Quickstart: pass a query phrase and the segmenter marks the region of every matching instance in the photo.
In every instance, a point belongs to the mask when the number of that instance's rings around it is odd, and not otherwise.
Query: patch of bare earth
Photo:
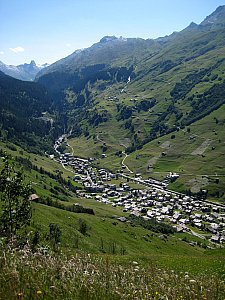
[[[148,169],[151,170],[153,169],[153,167],[157,162],[160,157],[162,157],[162,153],[159,154],[151,158],[148,162]],[[171,144],[171,142],[169,141],[165,141],[164,143],[160,145],[160,149],[161,148],[165,150],[168,150],[170,148]]]
[[[200,176],[195,178],[194,178],[188,181],[187,184],[189,187],[190,185],[190,189],[192,193],[196,193],[200,191],[203,188],[208,185],[209,181],[207,177],[204,177]]]
[[[148,162],[148,169],[151,170],[153,169],[153,167],[156,163],[160,157],[162,155],[157,155],[159,156],[155,156],[151,158]]]
[[[159,146],[164,149],[168,149],[170,147],[171,143],[170,141],[165,141],[164,143]]]
[[[130,143],[131,145],[131,139],[127,138],[125,138],[119,141],[119,143],[120,145],[126,148],[129,147]]]
[[[192,155],[202,155],[211,143],[213,141],[209,139],[206,140],[196,149],[190,154]]]

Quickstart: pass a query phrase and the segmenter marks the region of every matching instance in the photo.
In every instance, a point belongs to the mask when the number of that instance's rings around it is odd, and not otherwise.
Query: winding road
[[[122,161],[122,166],[126,167],[126,168],[131,174],[135,173],[129,169],[129,168],[125,163],[126,158],[129,156],[129,155],[124,152],[126,151],[123,151],[122,154],[125,155],[125,156]]]

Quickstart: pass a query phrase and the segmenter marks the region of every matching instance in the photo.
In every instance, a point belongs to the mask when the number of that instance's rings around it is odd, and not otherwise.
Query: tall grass
[[[223,279],[216,276],[211,276],[199,275],[194,277],[187,273],[177,273],[172,270],[160,269],[152,265],[141,265],[134,261],[122,265],[110,260],[110,256],[96,256],[88,254],[78,253],[72,256],[67,256],[60,254],[44,254],[40,251],[36,253],[32,253],[30,249],[17,250],[16,249],[1,249],[0,262],[0,300],[21,299],[69,299],[73,300],[80,299],[84,300],[87,299],[140,299],[144,300],[151,299],[188,299],[223,300],[225,295]]]

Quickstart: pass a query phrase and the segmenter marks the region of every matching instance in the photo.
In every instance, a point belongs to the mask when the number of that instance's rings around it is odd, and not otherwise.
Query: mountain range
[[[0,264],[0,299],[33,299],[38,297],[48,299],[122,299],[224,299],[225,185],[225,6],[221,6],[200,24],[192,23],[182,31],[155,39],[129,38],[106,36],[87,49],[77,50],[70,55],[38,71],[35,62],[15,67],[9,67],[0,72],[0,208],[0,246],[5,262]],[[12,224],[16,229],[15,236],[8,246],[5,235]],[[32,218],[28,227],[23,226],[27,224],[26,203],[32,206]],[[23,81],[5,74],[10,70],[16,70],[10,75],[23,74]],[[19,202],[26,195],[26,202]],[[5,151],[9,159],[5,159]]]
[[[127,38],[111,36],[106,36],[87,49],[77,50],[72,54],[37,72],[34,83],[29,88],[36,88],[42,86],[43,91],[51,100],[44,100],[46,105],[38,109],[39,117],[46,111],[51,117],[51,131],[55,137],[57,133],[70,132],[70,136],[79,144],[81,140],[85,142],[86,147],[90,149],[89,154],[99,159],[99,163],[114,170],[122,166],[118,157],[124,150],[129,157],[127,160],[136,172],[140,171],[147,176],[158,177],[157,172],[171,171],[177,172],[186,168],[188,163],[193,160],[193,156],[188,151],[187,140],[195,138],[191,136],[183,140],[180,135],[184,132],[189,135],[192,127],[199,129],[194,131],[196,136],[203,134],[201,124],[208,122],[208,132],[217,131],[209,120],[212,115],[221,132],[224,120],[222,114],[225,101],[225,6],[221,6],[198,25],[193,23],[180,32],[175,32],[169,36],[156,39]],[[168,146],[179,138],[183,142],[183,152],[178,154],[179,158],[183,157],[187,164],[183,161],[166,168],[162,163],[170,164],[165,157],[169,148],[164,151],[156,150],[153,146],[156,141],[159,146],[163,138]],[[221,155],[224,145],[221,138],[218,138],[218,154],[217,149],[209,155],[207,160],[203,157],[202,165],[192,174],[193,179],[198,172],[205,172],[205,163],[211,164],[211,168],[216,174],[221,171]],[[183,191],[189,188],[184,179],[179,179],[176,187]],[[211,185],[212,194],[219,189],[225,192],[223,185],[224,179],[221,179],[221,185]],[[14,101],[17,97],[17,93],[21,96],[20,88],[17,89],[10,101]],[[36,64],[33,62],[25,68],[31,68],[37,70]],[[211,142],[212,137],[204,133],[205,139]],[[33,93],[31,102],[37,98]],[[45,132],[47,137],[49,133],[49,126]],[[103,153],[107,158],[101,159]],[[199,140],[199,148],[203,142]],[[6,114],[10,113],[10,107]],[[20,85],[17,81],[16,86]],[[142,159],[138,161],[137,157]]]
[[[34,80],[37,73],[42,69],[48,66],[48,64],[47,63],[39,66],[37,65],[36,64],[34,60],[33,60],[29,63],[31,64],[25,63],[17,66],[11,65],[7,65],[0,61],[0,71],[4,72],[5,74],[15,78],[18,79],[26,81],[32,81]]]
[[[119,38],[107,36],[89,48],[78,51],[42,70],[36,75],[36,81],[45,86],[50,92],[63,113],[65,113],[67,122],[65,126],[80,127],[83,131],[101,123],[107,124],[114,121],[119,122],[121,131],[132,140],[130,145],[133,149],[150,140],[183,126],[188,125],[208,114],[224,102],[223,92],[224,86],[224,65],[225,57],[224,53],[225,41],[225,7],[221,6],[211,15],[198,25],[193,23],[183,30],[166,37],[153,40],[136,39],[132,38]],[[144,118],[148,122],[149,126],[143,125]],[[93,123],[92,118],[98,121]],[[112,98],[116,101],[108,100]]]

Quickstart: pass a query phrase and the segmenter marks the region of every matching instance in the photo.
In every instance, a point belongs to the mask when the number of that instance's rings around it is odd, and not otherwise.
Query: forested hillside
[[[1,127],[0,131],[1,139],[6,141],[9,140],[27,148],[34,152],[37,151],[43,151],[51,147],[51,140],[53,141],[55,129],[54,121],[56,116],[53,117],[49,114],[52,113],[52,101],[46,89],[36,83],[22,81],[15,79],[0,72],[0,121]],[[53,137],[49,139],[46,138]]]

